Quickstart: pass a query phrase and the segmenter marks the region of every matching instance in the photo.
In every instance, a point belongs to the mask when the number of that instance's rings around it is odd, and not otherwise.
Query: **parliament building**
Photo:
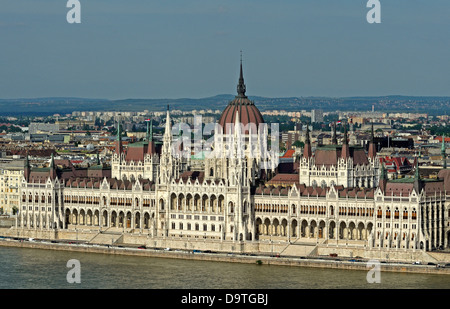
[[[268,127],[254,102],[247,97],[241,61],[236,97],[228,104],[215,127],[211,151],[199,160],[185,154],[188,142],[175,132],[168,107],[163,140],[155,142],[150,125],[145,140],[123,146],[121,137],[122,130],[119,122],[115,150],[109,167],[98,160],[97,164],[83,169],[57,167],[52,156],[49,168],[33,168],[27,160],[20,188],[20,204],[16,228],[20,231],[47,231],[52,232],[91,231],[92,239],[100,240],[102,235],[118,235],[130,238],[134,235],[145,236],[149,245],[154,240],[168,239],[182,242],[231,243],[236,248],[250,244],[277,244],[278,253],[283,254],[303,246],[311,249],[309,255],[318,247],[330,249],[326,252],[352,247],[364,250],[374,250],[411,252],[444,250],[450,246],[450,216],[450,170],[443,168],[437,179],[422,179],[417,163],[414,177],[388,180],[385,169],[378,158],[372,138],[368,151],[360,147],[349,145],[346,131],[341,145],[334,139],[332,144],[318,147],[313,151],[307,129],[303,154],[297,159],[298,167],[291,173],[280,173],[277,151],[268,151],[270,142]]]

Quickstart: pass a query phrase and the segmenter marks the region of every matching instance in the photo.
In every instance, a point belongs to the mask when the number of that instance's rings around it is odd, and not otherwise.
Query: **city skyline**
[[[172,3],[128,1],[126,6],[118,1],[81,1],[81,24],[69,24],[66,20],[67,9],[65,1],[50,0],[43,3],[22,0],[5,2],[0,13],[0,33],[4,42],[1,52],[2,72],[0,76],[0,98],[73,97],[115,99],[138,98],[200,98],[223,94],[233,94],[239,71],[239,57],[242,49],[248,95],[265,97],[316,96],[338,97],[391,95],[450,96],[448,89],[450,65],[446,59],[449,43],[447,39],[449,22],[450,4],[440,0],[425,4],[415,1],[381,2],[381,24],[369,24],[366,20],[367,2],[341,1],[337,3],[330,1],[283,1],[275,3],[267,1],[176,1]]]

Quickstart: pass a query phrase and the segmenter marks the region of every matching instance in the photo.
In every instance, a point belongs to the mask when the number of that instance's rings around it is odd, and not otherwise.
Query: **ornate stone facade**
[[[283,242],[286,246],[298,244],[323,245],[339,248],[351,245],[369,249],[406,250],[431,250],[449,247],[449,197],[450,173],[444,169],[437,180],[420,180],[418,165],[414,179],[400,179],[388,181],[373,148],[366,154],[364,150],[349,146],[345,138],[342,146],[336,144],[317,149],[313,154],[307,140],[297,175],[282,185],[272,185],[268,182],[276,172],[277,162],[273,152],[266,156],[261,153],[267,145],[268,132],[261,125],[264,121],[257,114],[255,104],[246,98],[241,63],[241,74],[238,86],[238,95],[219,122],[230,129],[218,128],[214,137],[214,150],[203,162],[203,170],[192,170],[188,160],[180,156],[173,150],[174,139],[169,110],[167,111],[165,133],[161,145],[156,145],[150,133],[144,142],[132,144],[125,150],[122,145],[119,125],[116,151],[112,159],[111,170],[100,164],[84,171],[59,169],[53,164],[47,169],[33,169],[26,165],[20,188],[19,227],[26,229],[67,230],[81,228],[103,231],[114,229],[126,234],[148,235],[151,239],[168,237],[186,240],[211,240],[241,242]],[[243,114],[247,123],[256,125],[242,127]]]

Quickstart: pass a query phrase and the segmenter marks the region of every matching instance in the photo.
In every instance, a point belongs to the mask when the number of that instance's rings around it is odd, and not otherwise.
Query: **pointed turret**
[[[441,154],[443,162],[443,169],[446,169],[447,167],[446,159],[445,142],[445,135],[442,136],[442,137]]]
[[[50,177],[53,181],[57,176],[56,171],[56,166],[54,160],[54,156],[52,152],[51,156],[50,167]]]
[[[150,134],[149,127],[150,119],[146,119],[147,126],[146,133],[146,141],[149,142],[150,140]]]
[[[310,136],[309,125],[307,125],[307,129],[306,132],[304,148],[303,153],[303,157],[308,159],[312,157],[312,151],[311,147]]]
[[[348,141],[347,127],[345,125],[344,130],[344,136],[343,141],[342,152],[341,157],[345,159],[351,158],[350,157],[350,152],[349,148]]]
[[[384,192],[385,192],[386,185],[387,181],[387,176],[385,168],[384,162],[382,162],[381,166],[379,182],[379,186],[383,193]]]
[[[26,160],[24,170],[24,176],[27,182],[29,181],[30,174],[31,170],[29,160],[29,156],[27,151],[26,158]]]
[[[165,126],[165,130],[164,135],[167,136],[172,136],[172,128],[170,116],[170,112],[169,105],[167,105],[166,120]]]
[[[333,145],[337,145],[337,141],[336,126],[336,122],[334,122],[333,125],[333,134],[332,143]]]
[[[374,128],[373,123],[372,121],[371,132],[371,138],[369,144],[368,153],[368,157],[374,159],[376,156],[376,149],[374,141]]]
[[[238,83],[237,88],[238,97],[245,98],[246,98],[245,91],[246,93],[246,87],[244,81],[243,73],[242,58],[242,52],[241,50],[240,68],[240,75]]]
[[[422,189],[422,182],[420,177],[419,168],[419,161],[417,157],[416,160],[415,165],[414,182],[414,188],[419,195]]]
[[[415,162],[415,172],[414,177],[415,181],[416,179],[418,180],[420,179],[419,166],[418,161],[420,160],[416,159]]]
[[[152,154],[156,153],[156,149],[154,140],[153,139],[153,120],[147,119],[147,131],[146,135],[147,145],[147,152],[148,154]]]
[[[120,118],[118,121],[117,137],[116,140],[116,146],[115,153],[120,157],[123,152],[122,139],[122,132],[120,122]]]

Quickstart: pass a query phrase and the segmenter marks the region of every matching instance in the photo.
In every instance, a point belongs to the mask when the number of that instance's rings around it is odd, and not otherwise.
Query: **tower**
[[[334,122],[333,125],[333,132],[332,143],[333,145],[337,145],[337,141],[336,126],[336,122]]]
[[[50,175],[49,175],[51,180],[52,180],[56,179],[57,175],[56,172],[56,168],[54,160],[54,156],[52,152],[51,156],[50,169]]]
[[[237,89],[238,97],[243,98],[247,98],[245,94],[246,90],[246,86],[244,82],[243,72],[242,59],[242,52],[241,50],[240,67],[240,74],[238,82]]]
[[[309,127],[307,124],[307,129],[306,131],[304,147],[303,152],[303,157],[307,159],[310,159],[312,156],[312,150],[311,146],[310,135]]]
[[[29,156],[27,151],[26,158],[26,159],[24,171],[24,176],[27,182],[29,181],[30,172],[31,170],[29,160]]]
[[[119,160],[123,152],[122,137],[122,132],[120,124],[120,118],[118,121],[117,137],[116,140],[116,144],[115,153],[119,156]]]
[[[167,106],[166,119],[165,130],[163,138],[163,143],[161,152],[160,165],[160,180],[161,184],[168,184],[170,180],[173,176],[174,166],[174,160],[172,152],[172,144],[173,140],[172,135],[172,128],[169,109],[169,106]]]
[[[121,168],[122,162],[123,151],[122,138],[122,132],[120,122],[120,117],[118,120],[117,130],[117,134],[115,144],[115,149],[111,162],[111,175],[113,178],[122,179],[122,166]]]
[[[387,180],[387,177],[385,168],[384,163],[382,163],[381,168],[381,170],[379,180],[379,186],[383,193],[385,192]]]
[[[373,161],[374,159],[375,161],[376,153],[376,149],[374,141],[374,128],[373,123],[372,121],[371,132],[371,136],[369,144],[368,153],[368,158]]]
[[[442,137],[441,154],[443,162],[443,169],[446,169],[447,167],[446,159],[445,142],[445,135],[442,136]]]
[[[343,141],[342,152],[341,157],[346,160],[350,158],[350,151],[348,142],[348,138],[347,129],[345,125],[344,130],[344,136]]]

